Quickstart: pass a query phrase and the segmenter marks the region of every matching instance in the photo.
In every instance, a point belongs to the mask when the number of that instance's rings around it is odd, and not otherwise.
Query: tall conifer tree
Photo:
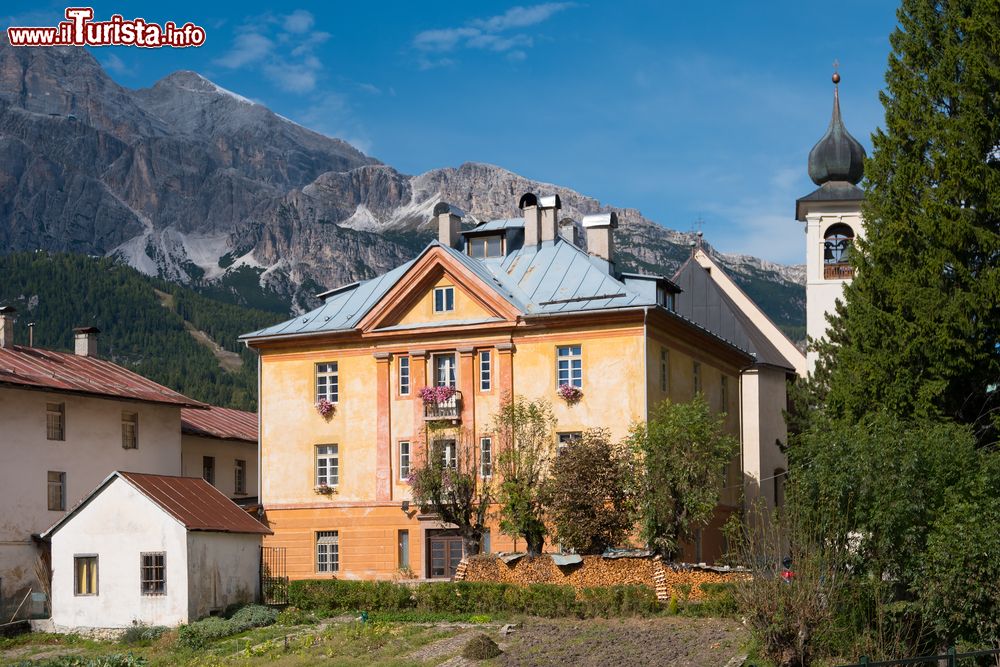
[[[981,442],[995,440],[1000,390],[1000,257],[1000,3],[995,0],[904,0],[898,13],[899,25],[890,38],[892,47],[882,100],[885,110],[885,127],[873,135],[874,152],[865,167],[867,199],[863,210],[867,235],[853,255],[856,276],[831,322],[830,341],[820,345],[821,361],[817,376],[828,382],[827,404],[834,415],[856,417],[881,408],[905,417],[948,417],[973,426]]]

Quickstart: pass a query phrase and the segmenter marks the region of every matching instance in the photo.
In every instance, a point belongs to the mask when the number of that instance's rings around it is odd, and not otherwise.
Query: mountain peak
[[[247,98],[222,87],[194,71],[186,70],[180,70],[165,77],[156,83],[153,88],[166,87],[192,92],[223,96],[245,104],[256,105],[258,104]]]

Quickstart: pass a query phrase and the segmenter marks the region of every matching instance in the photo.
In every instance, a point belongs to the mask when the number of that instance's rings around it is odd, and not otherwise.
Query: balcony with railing
[[[823,276],[825,280],[848,280],[853,278],[854,274],[854,267],[847,263],[841,262],[839,263],[828,263],[824,264],[824,272]]]
[[[461,418],[461,405],[462,397],[460,391],[454,390],[451,396],[444,398],[438,398],[424,399],[424,419],[428,421],[441,420],[449,420],[457,423]]]

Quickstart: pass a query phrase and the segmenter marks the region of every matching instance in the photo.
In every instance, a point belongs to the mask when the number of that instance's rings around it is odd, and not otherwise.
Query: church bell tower
[[[855,239],[865,234],[860,211],[864,193],[857,185],[863,177],[865,152],[863,147],[846,129],[842,121],[839,100],[840,74],[833,73],[834,94],[832,117],[826,132],[808,154],[808,173],[818,189],[796,201],[796,220],[806,223],[807,248],[806,253],[807,334],[813,341],[825,337],[827,329],[826,313],[833,312],[836,300],[842,295],[844,284],[853,278],[853,269],[848,260]],[[818,356],[811,350],[807,355],[809,371],[813,370]]]

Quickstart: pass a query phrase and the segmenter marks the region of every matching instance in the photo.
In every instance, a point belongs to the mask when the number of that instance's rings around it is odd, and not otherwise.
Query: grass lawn
[[[464,646],[474,636],[483,632],[496,641],[505,653],[481,665],[548,665],[665,664],[702,667],[721,666],[740,653],[748,637],[738,623],[730,619],[665,616],[623,619],[545,619],[530,617],[516,620],[519,626],[508,638],[498,634],[503,621],[483,616],[474,617],[476,623],[420,618],[416,620],[381,620],[375,615],[366,623],[345,619],[330,619],[307,625],[274,625],[216,641],[199,650],[177,645],[177,631],[167,633],[156,641],[133,644],[94,641],[72,636],[33,634],[0,640],[0,664],[71,667],[129,667],[133,665],[234,666],[278,665],[284,667],[313,665],[364,666],[461,665],[476,664],[459,657]],[[116,661],[90,661],[115,655],[122,657]]]

